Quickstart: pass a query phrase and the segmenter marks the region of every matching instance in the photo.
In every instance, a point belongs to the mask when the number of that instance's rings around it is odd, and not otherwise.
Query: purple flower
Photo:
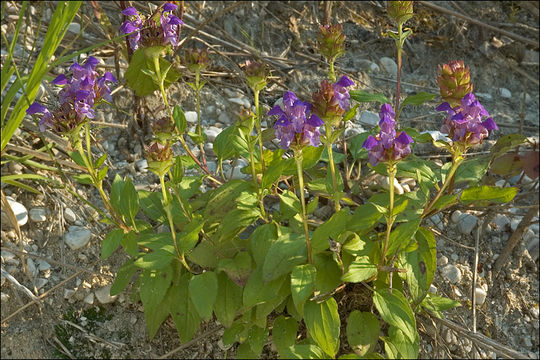
[[[410,144],[414,142],[412,138],[404,131],[396,134],[395,125],[395,113],[390,104],[384,104],[381,108],[380,115],[380,120],[379,124],[380,128],[380,133],[375,137],[369,135],[362,146],[368,150],[368,158],[371,165],[375,166],[380,162],[397,161],[402,159],[411,153]]]
[[[288,149],[295,139],[298,145],[309,145],[317,147],[321,144],[319,127],[325,123],[319,117],[311,113],[312,104],[301,102],[292,91],[286,91],[283,97],[283,102],[284,110],[278,105],[274,106],[267,114],[280,116],[274,126],[276,138],[280,140],[282,149]]]
[[[489,131],[498,130],[498,127],[485,109],[474,96],[472,92],[465,95],[461,101],[461,105],[452,108],[448,102],[443,103],[435,109],[439,111],[444,111],[448,114],[441,128],[441,132],[448,134],[452,141],[464,144],[468,146],[474,145],[479,143],[489,135]],[[488,118],[483,120],[484,116]]]
[[[168,12],[176,9],[176,5],[168,3],[164,5],[164,10],[161,15],[161,26],[163,30],[164,35],[163,44],[165,45],[169,43],[174,47],[178,46],[178,42],[180,26],[184,24],[182,20]]]
[[[128,7],[122,11],[122,15],[128,16],[128,20],[127,20],[121,25],[120,30],[125,34],[135,32],[128,36],[129,44],[134,52],[138,47],[138,43],[140,39],[141,35],[140,36],[140,31],[142,27],[142,20],[137,10],[133,7]]]
[[[335,99],[337,99],[341,109],[346,110],[349,108],[349,102],[350,96],[348,92],[347,87],[355,85],[353,81],[352,81],[344,75],[333,85]]]

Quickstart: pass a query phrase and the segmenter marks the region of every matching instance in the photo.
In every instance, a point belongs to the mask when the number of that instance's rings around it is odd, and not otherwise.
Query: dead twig
[[[434,4],[428,1],[419,1],[419,3],[425,6],[440,12],[460,18],[466,21],[471,23],[488,29],[509,37],[515,40],[535,47],[536,48],[540,47],[540,44],[538,40],[532,40],[511,32],[502,29],[485,23],[476,19],[470,17]]]
[[[474,333],[464,328],[458,324],[449,320],[436,317],[436,316],[429,313],[420,313],[423,317],[434,320],[437,324],[443,325],[449,328],[472,341],[475,344],[485,349],[493,351],[500,356],[511,359],[529,359],[529,357],[517,351],[499,343],[479,333]]]
[[[501,269],[506,263],[513,249],[518,243],[521,240],[524,233],[530,224],[532,219],[536,214],[538,210],[539,202],[537,201],[534,207],[531,207],[523,218],[514,232],[511,236],[506,245],[497,259],[493,267],[493,278],[497,277]]]
[[[186,348],[187,348],[205,338],[213,334],[222,328],[222,326],[218,326],[216,327],[211,329],[207,331],[195,338],[181,345],[167,353],[158,358],[160,359],[165,359],[178,352]]]

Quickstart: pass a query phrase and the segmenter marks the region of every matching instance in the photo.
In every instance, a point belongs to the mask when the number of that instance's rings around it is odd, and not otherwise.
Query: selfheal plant
[[[301,147],[308,145],[317,147],[321,144],[319,127],[325,123],[316,115],[311,113],[312,104],[299,100],[292,91],[287,91],[283,97],[283,109],[278,105],[274,106],[267,114],[280,116],[274,126],[276,138],[279,140],[282,148],[287,149],[290,147]]]
[[[319,91],[312,94],[313,104],[313,113],[317,115],[327,123],[329,123],[334,126],[337,126],[341,120],[342,115],[350,108],[350,96],[347,87],[354,86],[354,82],[350,80],[347,76],[343,75],[338,81],[333,84],[324,79],[321,83]]]
[[[362,146],[368,150],[368,155],[369,161],[372,166],[376,166],[379,162],[392,163],[401,160],[411,153],[410,144],[415,141],[404,131],[397,133],[395,129],[396,124],[395,119],[395,113],[390,104],[385,104],[381,106],[380,115],[380,133],[375,137],[369,135]]]
[[[469,66],[465,67],[463,60],[455,60],[438,67],[439,74],[437,78],[437,83],[439,86],[441,97],[453,107],[458,106],[462,98],[467,94],[473,92],[473,85],[470,81],[470,73]]]

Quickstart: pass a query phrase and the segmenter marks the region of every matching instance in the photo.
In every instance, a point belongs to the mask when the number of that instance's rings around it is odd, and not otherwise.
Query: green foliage
[[[339,347],[340,319],[338,313],[337,304],[334,298],[330,298],[321,303],[310,301],[305,304],[304,309],[304,320],[310,335],[320,348],[329,356],[333,358],[338,351]]]
[[[356,354],[362,356],[366,355],[369,352],[374,350],[378,340],[380,328],[379,321],[376,316],[369,312],[362,312],[355,310],[349,314],[346,331],[349,344]]]

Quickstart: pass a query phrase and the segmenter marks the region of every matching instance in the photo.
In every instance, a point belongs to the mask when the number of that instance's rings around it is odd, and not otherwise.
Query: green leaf
[[[76,174],[78,175],[73,175],[73,178],[78,182],[84,185],[89,185],[93,184],[93,182],[92,177],[88,174]]]
[[[294,318],[290,317],[285,317],[281,314],[274,322],[272,332],[272,336],[273,342],[281,358],[286,358],[288,353],[288,349],[295,344],[298,327],[298,322]]]
[[[456,203],[457,201],[457,195],[443,195],[437,200],[433,206],[434,209],[441,210],[450,206]]]
[[[116,174],[111,187],[111,203],[113,207],[116,211],[121,212],[122,206],[122,200],[121,202],[122,196],[121,198],[122,193],[125,183],[122,179],[119,174]]]
[[[135,261],[135,265],[143,269],[152,270],[160,270],[164,268],[170,264],[174,257],[169,251],[164,250],[160,249],[160,250],[153,251],[139,258]]]
[[[275,182],[279,179],[282,174],[283,169],[284,165],[283,161],[273,161],[266,169],[265,173],[263,175],[261,183],[261,187],[264,189],[269,189],[272,185]]]
[[[462,162],[456,171],[455,176],[455,184],[466,182],[478,183],[482,178],[487,171],[490,159],[488,155],[484,156],[476,157],[472,159],[468,159]]]
[[[356,104],[348,110],[347,110],[343,116],[343,122],[349,121],[350,120],[355,116],[357,112],[358,104]]]
[[[272,300],[277,296],[287,277],[283,276],[268,282],[263,281],[262,269],[258,267],[251,274],[245,285],[243,295],[243,304],[245,309],[248,309],[258,304]]]
[[[203,273],[192,277],[189,284],[189,295],[199,315],[206,321],[210,320],[215,302],[217,297],[218,289],[218,281],[215,273],[211,271],[207,271]]]
[[[94,164],[94,168],[97,169],[103,164],[107,157],[107,153],[105,153],[96,160]]]
[[[226,274],[222,272],[218,274],[218,294],[217,299],[214,305],[214,312],[218,320],[226,327],[230,327],[238,311],[242,305],[242,295],[243,289],[232,281]]]
[[[141,274],[140,280],[141,280],[139,291],[144,307],[153,309],[160,304],[172,282],[173,272],[172,267],[169,266],[161,270],[144,270]]]
[[[363,144],[370,134],[369,132],[365,132],[354,136],[350,141],[350,147],[349,151],[350,151],[352,156],[355,161],[361,158],[367,158],[367,149],[363,148],[362,146]]]
[[[301,344],[299,345],[294,345],[290,347],[286,352],[284,358],[299,359],[324,359],[328,357],[321,348],[315,345],[309,345]]]
[[[303,264],[295,267],[291,274],[291,294],[296,308],[300,314],[303,314],[303,308],[306,301],[312,295],[315,288],[316,273],[316,269],[313,265],[309,264]]]
[[[418,218],[399,225],[391,232],[387,252],[387,254],[393,254],[396,250],[401,249],[406,249],[412,238],[416,232],[422,219]]]
[[[183,166],[181,156],[176,156],[175,159],[174,165],[173,165],[171,173],[172,173],[172,177],[171,181],[175,184],[180,184],[183,178]]]
[[[410,342],[408,338],[406,338],[402,330],[394,326],[389,326],[389,337],[384,337],[382,338],[385,344],[385,349],[388,358],[401,359],[416,359],[418,356],[419,348],[419,344],[418,337],[414,342]]]
[[[229,158],[233,157],[236,152],[234,147],[231,142],[230,138],[235,134],[236,128],[235,126],[230,126],[219,133],[214,141],[213,145],[213,149],[219,161]]]
[[[342,283],[341,280],[342,273],[340,268],[334,259],[333,260],[332,254],[326,253],[319,253],[314,256],[313,261],[317,271],[316,282],[316,290],[323,294],[327,293],[332,291]]]
[[[294,192],[289,190],[285,190],[282,194],[279,195],[280,199],[280,210],[286,218],[302,212],[300,201]]]
[[[250,236],[250,251],[253,258],[258,267],[262,268],[267,254],[268,250],[273,242],[277,239],[277,235],[276,226],[273,224],[264,224],[264,225],[257,227],[254,232]]]
[[[336,300],[332,297],[323,302],[318,303],[311,301],[307,302],[304,307],[304,320],[310,335],[326,354],[333,358],[337,354],[339,347],[340,321]]]
[[[124,75],[128,86],[135,91],[136,95],[141,97],[149,95],[159,88],[152,77],[145,73],[145,70],[155,70],[153,62],[147,59],[144,53],[144,49],[140,48],[133,53],[129,66]],[[164,85],[165,88],[177,81],[181,74],[172,67],[167,73],[165,78]],[[160,57],[159,61],[160,65],[160,69],[166,69],[171,65],[165,58]]]
[[[394,288],[390,294],[387,288],[382,288],[374,292],[373,297],[373,301],[379,313],[384,320],[391,325],[395,326],[402,330],[405,336],[411,343],[415,342],[417,337],[416,324],[414,316],[408,302],[399,290],[395,289]]]
[[[248,137],[246,137],[242,131],[238,128],[234,128],[234,132],[229,136],[229,140],[236,152],[248,160],[250,157],[250,148],[248,142],[250,141]]]
[[[361,312],[357,310],[353,310],[348,317],[346,331],[349,344],[356,354],[361,356],[365,355],[370,351],[374,351],[376,345],[379,337],[380,326],[378,318],[373,314],[369,312]]]
[[[183,274],[178,282],[174,282],[169,291],[169,303],[168,309],[176,326],[180,341],[184,343],[192,339],[197,332],[199,328],[201,320],[199,314],[191,296],[190,289],[190,274]]]
[[[377,265],[373,264],[370,260],[368,256],[359,256],[350,264],[346,273],[342,276],[342,280],[346,282],[360,282],[368,279],[374,276],[377,272]]]
[[[441,318],[444,311],[448,310],[461,305],[459,302],[451,299],[434,294],[428,293],[424,299],[421,304],[424,308],[432,312],[437,316]]]
[[[109,167],[105,166],[103,168],[99,170],[97,178],[100,181],[102,181],[107,175]]]
[[[400,253],[400,259],[401,267],[408,271],[404,275],[407,281],[409,292],[412,298],[414,307],[421,302],[427,294],[435,273],[436,265],[436,243],[435,238],[429,229],[420,227],[416,233],[416,240],[418,244],[418,248],[411,252]]]
[[[356,101],[361,102],[371,102],[375,101],[383,104],[387,103],[391,103],[390,102],[383,94],[379,93],[371,94],[366,92],[362,90],[351,90],[350,92],[349,90],[350,97]]]
[[[356,208],[351,220],[348,224],[348,230],[355,232],[364,232],[371,229],[372,227],[376,225],[381,217],[381,214],[373,204],[367,203]]]
[[[346,232],[342,235],[344,239],[347,239],[342,248],[343,250],[352,255],[357,256],[369,255],[373,248],[373,242],[370,238],[365,235],[359,236],[358,234],[350,232]],[[350,234],[352,234],[352,236],[349,240]],[[344,240],[340,240],[340,242]]]
[[[122,237],[121,244],[126,252],[127,253],[131,256],[136,258],[139,254],[137,243],[136,235],[133,231],[126,234]]]
[[[351,216],[348,208],[343,208],[338,212],[334,214],[331,218],[317,228],[313,234],[311,243],[313,255],[326,250],[329,246],[329,238],[335,239],[344,231],[351,220]]]
[[[422,105],[424,102],[432,100],[436,95],[421,91],[416,94],[407,96],[407,97],[402,103],[401,108],[402,108],[407,105],[413,105],[415,106]]]
[[[252,349],[249,343],[250,342],[244,342],[238,346],[237,351],[236,358],[239,359],[254,359],[259,357],[259,354],[256,354]]]
[[[223,259],[219,261],[218,271],[223,271],[238,285],[243,287],[246,283],[251,273],[251,266],[252,260],[248,252],[239,252],[234,259]]]
[[[111,287],[110,294],[112,296],[116,295],[122,292],[126,288],[130,281],[133,276],[138,269],[134,264],[134,260],[128,260],[118,271],[115,279]]]
[[[510,134],[501,137],[497,141],[491,148],[490,151],[492,158],[497,157],[505,153],[509,150],[522,144],[526,142],[527,138],[525,136],[518,134]]]
[[[481,206],[481,204],[498,203],[506,203],[512,200],[515,196],[517,194],[518,188],[514,187],[503,188],[488,186],[480,186],[478,187],[473,187],[463,190],[460,200],[463,203],[468,204],[473,203],[477,203]]]
[[[249,329],[248,336],[248,341],[251,349],[258,359],[259,358],[263,347],[266,340],[268,336],[268,331],[266,328],[262,328],[257,326],[253,326]]]
[[[136,190],[130,178],[128,177],[123,188],[121,198],[121,208],[120,208],[122,215],[134,222],[135,215],[137,214],[139,207],[139,202]]]
[[[158,222],[162,223],[166,223],[167,219],[165,211],[162,204],[162,194],[157,192],[152,192],[144,190],[139,190],[138,194],[140,205],[144,213],[151,219]],[[113,184],[113,190],[114,188],[114,182]]]
[[[198,218],[193,217],[191,221],[181,233],[177,235],[177,239],[179,239],[180,248],[183,252],[187,252],[192,250],[199,240],[199,234],[204,224],[205,223]]]
[[[303,263],[306,261],[307,251],[304,236],[296,234],[283,234],[271,245],[266,256],[263,268],[263,281],[270,281],[290,272],[295,266]]]

